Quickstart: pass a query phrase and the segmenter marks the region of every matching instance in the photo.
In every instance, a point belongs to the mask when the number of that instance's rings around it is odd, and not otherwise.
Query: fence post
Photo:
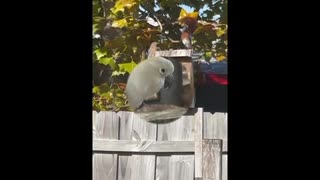
[[[202,169],[203,176],[203,180],[221,180],[222,178],[222,140],[220,139],[204,139],[202,143],[202,154],[203,158],[202,161],[202,165],[203,171]]]
[[[204,139],[203,136],[204,136],[203,125],[204,120],[203,115],[203,110],[202,108],[198,108],[198,110],[196,114],[195,113],[194,124],[195,129],[194,133],[195,137],[194,136],[195,152],[195,179],[198,180],[221,180],[222,178],[222,140],[220,139]]]
[[[197,112],[194,116],[194,134],[195,154],[194,152],[195,160],[195,179],[198,180],[202,179],[203,175],[202,174],[202,158],[203,160],[202,151],[202,147],[203,141],[202,143],[203,137],[203,108],[198,108]]]

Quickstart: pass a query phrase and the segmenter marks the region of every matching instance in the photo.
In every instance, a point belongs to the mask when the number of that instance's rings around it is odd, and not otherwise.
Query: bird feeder
[[[192,51],[191,49],[180,49],[176,50],[156,51],[154,56],[163,57],[172,61],[174,65],[175,69],[174,76],[175,80],[175,85],[171,88],[162,90],[161,94],[163,97],[163,102],[187,108],[194,108],[195,100],[195,92],[193,72]]]

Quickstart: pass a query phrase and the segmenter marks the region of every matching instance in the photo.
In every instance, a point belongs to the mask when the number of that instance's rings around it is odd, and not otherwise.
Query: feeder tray
[[[134,112],[138,115],[139,115],[139,117],[147,121],[157,123],[165,123],[173,121],[179,118],[185,114],[188,110],[188,108],[181,107],[173,105],[159,104],[145,104]]]

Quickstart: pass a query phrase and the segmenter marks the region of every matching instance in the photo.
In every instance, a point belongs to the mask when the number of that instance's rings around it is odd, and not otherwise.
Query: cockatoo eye
[[[165,73],[165,69],[163,68],[161,68],[160,71],[161,73]]]

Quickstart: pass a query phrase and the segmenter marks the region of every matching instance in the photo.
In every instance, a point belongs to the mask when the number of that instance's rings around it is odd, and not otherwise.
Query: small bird
[[[126,87],[125,92],[127,96],[129,105],[131,107],[135,110],[139,109],[143,105],[144,101],[151,97],[160,92],[160,90],[164,88],[169,87],[172,82],[173,78],[174,67],[173,63],[169,60],[161,57],[151,57],[146,60],[139,63],[133,70],[129,76]]]

